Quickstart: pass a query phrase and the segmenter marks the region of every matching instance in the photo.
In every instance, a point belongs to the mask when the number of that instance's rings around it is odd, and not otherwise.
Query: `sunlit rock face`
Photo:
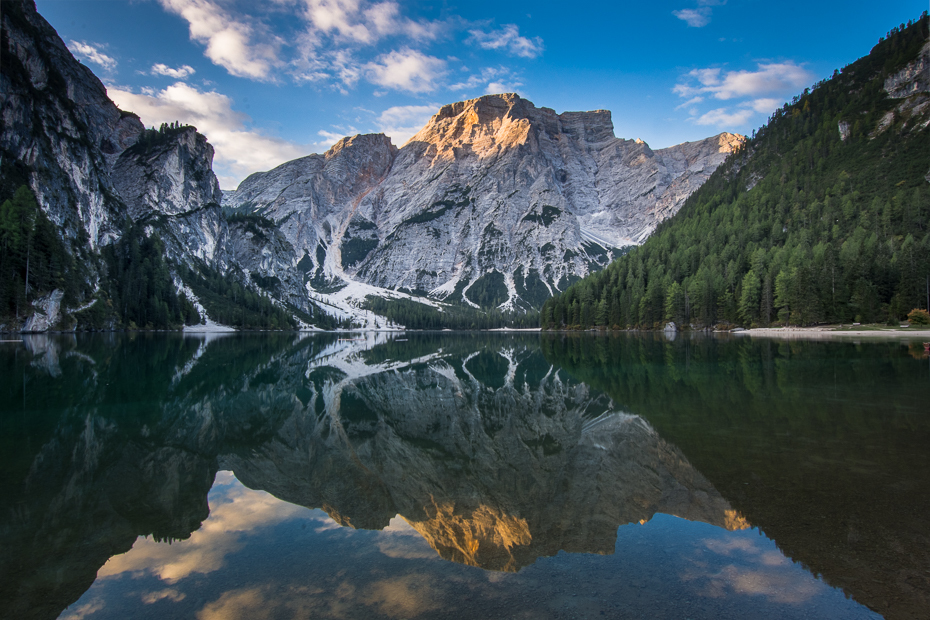
[[[288,162],[267,173],[253,174],[242,182],[236,192],[225,195],[225,206],[260,212],[275,222],[302,258],[306,254],[316,275],[340,272],[342,261],[337,240],[368,237],[359,231],[369,230],[370,223],[360,220],[350,227],[350,223],[363,198],[388,175],[397,151],[386,136],[379,134],[343,138],[323,155],[312,155]],[[346,255],[345,260],[349,261],[353,258]]]
[[[512,94],[487,96],[442,107],[424,128],[397,151],[382,134],[343,139],[324,155],[306,157],[249,177],[223,203],[232,207],[263,214],[278,222],[295,249],[324,278],[358,280],[381,287],[426,292],[437,298],[473,303],[477,296],[470,286],[507,288],[502,308],[535,308],[554,291],[608,263],[620,248],[644,241],[659,222],[674,214],[688,197],[744,139],[730,133],[654,151],[641,141],[615,138],[610,111],[556,113]]]
[[[216,178],[212,173],[213,148],[193,127],[187,127],[148,148],[142,144],[123,152],[117,160],[113,169],[114,182],[128,207],[128,214],[135,219],[143,218],[155,213],[169,216],[178,215],[190,210],[191,205],[218,205],[223,198]]]

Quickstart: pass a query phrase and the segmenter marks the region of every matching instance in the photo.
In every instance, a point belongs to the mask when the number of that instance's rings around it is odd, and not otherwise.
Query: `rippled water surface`
[[[0,609],[16,618],[434,618],[925,618],[930,607],[930,365],[919,342],[818,342],[636,336],[410,333],[342,335],[232,335],[208,338],[173,335],[31,336],[0,349]]]

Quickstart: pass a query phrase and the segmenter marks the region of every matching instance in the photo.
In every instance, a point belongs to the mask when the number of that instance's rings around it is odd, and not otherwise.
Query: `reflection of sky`
[[[292,617],[369,618],[508,616],[519,618],[550,617],[560,612],[581,616],[673,618],[762,617],[879,618],[784,557],[772,541],[753,529],[733,532],[660,514],[647,523],[619,527],[615,555],[565,554],[543,559],[515,574],[492,572],[443,561],[402,517],[396,517],[383,532],[358,531],[336,525],[324,512],[297,507],[241,485],[230,472],[220,472],[209,496],[211,515],[188,540],[160,543],[141,537],[129,552],[114,557],[99,570],[97,582],[61,616],[65,619],[194,617],[201,620]]]

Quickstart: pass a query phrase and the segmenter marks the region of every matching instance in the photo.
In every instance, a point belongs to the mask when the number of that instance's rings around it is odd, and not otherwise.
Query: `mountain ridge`
[[[350,281],[473,306],[524,311],[539,307],[545,297],[604,264],[626,246],[637,243],[678,206],[743,139],[730,133],[654,151],[641,141],[616,139],[609,111],[554,113],[513,94],[487,96],[443,106],[418,133],[397,150],[382,133],[345,138],[322,156],[311,155],[247,177],[234,192],[224,192],[224,207],[260,214],[276,222],[311,269],[311,287],[322,289]],[[354,179],[357,165],[363,165],[362,182],[340,195],[329,187],[346,172]],[[483,305],[467,291],[476,284],[497,303]],[[365,144],[367,159],[354,151]]]
[[[513,94],[493,95],[446,105],[400,150],[384,134],[344,137],[322,155],[310,155],[248,177],[235,192],[222,193],[212,170],[213,148],[195,128],[175,123],[147,130],[138,116],[114,105],[100,80],[76,60],[30,0],[5,2],[2,23],[2,201],[26,184],[36,199],[0,204],[6,210],[42,210],[56,231],[61,247],[48,255],[66,255],[69,266],[39,280],[29,274],[30,232],[1,257],[15,274],[0,284],[2,330],[179,326],[183,322],[217,323],[219,315],[236,327],[332,327],[338,322],[377,328],[389,322],[371,313],[371,299],[396,300],[483,317],[509,312],[528,317],[553,293],[601,267],[652,232],[743,140],[730,134],[654,151],[641,141],[616,139],[609,111],[556,113]],[[142,259],[127,244],[132,232],[162,239],[144,247],[160,284],[134,292],[114,280],[116,273],[149,273],[129,263]]]

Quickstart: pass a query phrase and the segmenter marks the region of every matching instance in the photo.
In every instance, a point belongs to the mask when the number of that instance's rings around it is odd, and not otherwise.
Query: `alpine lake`
[[[806,341],[708,335],[371,332],[352,334],[94,334],[28,335],[0,347],[0,616],[12,618],[692,618],[930,618],[930,362],[919,339]]]

